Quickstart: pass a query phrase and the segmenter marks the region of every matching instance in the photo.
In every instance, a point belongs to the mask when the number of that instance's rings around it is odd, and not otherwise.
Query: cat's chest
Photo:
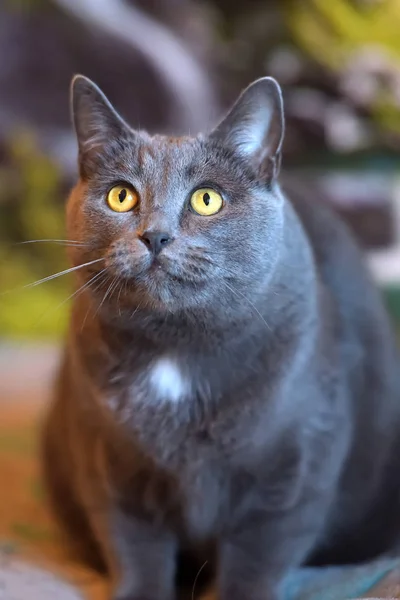
[[[195,373],[185,365],[182,360],[166,355],[158,358],[150,362],[141,372],[137,373],[131,385],[131,393],[133,402],[145,399],[150,403],[161,406],[164,405],[177,404],[189,399],[195,391],[195,385],[196,381]]]
[[[144,456],[152,456],[146,480],[150,491],[162,487],[163,492],[157,496],[155,504],[161,512],[168,506],[172,515],[179,515],[178,519],[188,537],[205,538],[210,536],[222,514],[229,484],[229,478],[217,443],[212,439],[207,425],[197,413],[196,404],[201,386],[195,369],[191,370],[187,362],[165,355],[152,361],[134,375],[125,392],[125,401],[118,406],[118,415],[132,433],[138,445],[135,451],[136,460],[142,461]],[[144,489],[143,476],[137,486],[145,497],[149,497],[149,489]],[[137,489],[134,495],[138,497]]]
[[[137,420],[140,416],[145,417],[146,413],[153,418],[155,414],[171,413],[176,412],[193,402],[197,389],[197,374],[188,366],[187,361],[172,355],[164,355],[142,361],[140,365],[125,369],[121,374],[117,374],[115,381],[121,380],[122,384],[117,393],[110,393],[110,399],[111,407],[117,411],[119,417],[131,420],[133,415]]]
[[[173,407],[191,399],[194,391],[194,377],[182,360],[170,355],[162,355],[157,357],[141,358],[137,362],[133,360],[119,366],[108,375],[109,388],[106,393],[108,405],[119,422],[131,421],[134,415],[158,412],[166,410],[170,411]]]
[[[154,502],[162,512],[164,506],[172,506],[171,513],[178,514],[188,535],[197,538],[206,538],[223,525],[229,512],[232,488],[239,472],[246,472],[258,462],[263,444],[252,435],[259,426],[264,413],[259,406],[253,408],[246,400],[247,390],[232,390],[227,401],[211,371],[209,377],[207,370],[191,368],[188,360],[180,360],[172,355],[164,355],[151,360],[133,375],[116,405],[117,415],[134,437],[136,449],[133,456],[134,460],[150,457],[148,480],[151,488],[159,489],[160,480],[163,484],[159,502]],[[143,481],[141,476],[137,487],[147,497],[149,492],[143,488]],[[164,485],[165,477],[169,483]],[[214,375],[218,372],[215,366]],[[134,496],[139,497],[136,490]]]
[[[115,420],[124,426],[128,433],[132,434],[141,449],[158,463],[168,467],[173,466],[179,467],[183,460],[182,453],[202,451],[201,431],[203,427],[198,411],[199,403],[203,402],[202,389],[207,385],[205,378],[201,379],[197,370],[191,367],[188,360],[168,353],[142,362],[140,366],[125,374],[116,392],[109,394],[108,403],[114,414]],[[199,431],[199,445],[197,442]]]
[[[217,364],[205,366],[200,360],[192,360],[188,357],[180,357],[171,353],[149,359],[125,379],[119,393],[110,395],[110,404],[117,420],[131,430],[140,446],[159,463],[179,468],[184,460],[183,455],[192,455],[192,460],[212,460],[225,458],[233,462],[238,454],[243,458],[250,446],[254,427],[259,427],[262,410],[258,402],[253,402],[260,392],[253,375],[249,384],[246,379],[240,386],[234,381],[235,373],[226,373]]]

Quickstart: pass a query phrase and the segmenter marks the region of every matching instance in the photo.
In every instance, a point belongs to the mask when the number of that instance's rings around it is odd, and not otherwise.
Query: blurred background
[[[6,557],[32,552],[36,558],[46,555],[55,561],[61,550],[45,505],[36,450],[42,408],[51,393],[51,381],[68,315],[71,280],[68,275],[36,285],[31,284],[67,268],[64,245],[58,241],[27,243],[33,240],[64,240],[64,202],[76,178],[76,145],[71,128],[68,101],[70,79],[74,73],[83,73],[96,81],[130,124],[156,132],[194,133],[211,127],[240,91],[254,79],[267,74],[275,76],[283,86],[287,121],[282,180],[288,188],[303,189],[315,203],[328,202],[345,218],[359,240],[400,332],[400,0],[0,0],[0,472],[3,485],[0,497],[0,587],[3,591],[5,573],[20,585],[22,575],[4,567]],[[24,598],[11,586],[9,597]],[[46,598],[43,588],[31,598]],[[60,597],[60,589],[48,597]],[[57,569],[66,562],[60,558]]]
[[[400,0],[160,0],[0,0],[0,340],[50,341],[59,339],[65,328],[71,280],[66,276],[29,288],[19,288],[66,268],[63,244],[55,242],[24,244],[27,240],[64,239],[63,213],[66,196],[76,177],[76,147],[69,120],[68,91],[71,76],[79,71],[94,79],[131,124],[152,131],[194,132],[212,126],[218,116],[251,80],[266,74],[275,76],[284,88],[288,131],[284,151],[284,173],[289,185],[301,186],[318,202],[330,202],[347,220],[361,242],[395,318],[400,319]]]

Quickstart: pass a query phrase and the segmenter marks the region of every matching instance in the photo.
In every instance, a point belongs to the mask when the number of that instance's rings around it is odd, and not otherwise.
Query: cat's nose
[[[139,235],[139,239],[143,242],[154,255],[158,255],[164,247],[168,245],[172,241],[172,237],[168,233],[159,231],[146,231]]]

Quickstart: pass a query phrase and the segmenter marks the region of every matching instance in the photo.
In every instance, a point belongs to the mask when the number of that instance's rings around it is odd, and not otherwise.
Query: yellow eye
[[[109,206],[113,211],[122,213],[123,212],[127,212],[134,208],[137,204],[139,200],[137,192],[131,187],[127,185],[117,185],[111,189],[108,193],[107,198],[107,202]]]
[[[214,190],[210,188],[202,188],[195,191],[192,195],[190,201],[191,206],[196,213],[203,216],[208,216],[216,214],[222,207],[223,201],[221,195]]]

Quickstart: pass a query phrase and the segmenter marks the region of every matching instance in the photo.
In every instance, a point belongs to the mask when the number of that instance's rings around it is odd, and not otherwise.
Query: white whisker
[[[115,278],[112,284],[111,289],[107,294],[107,298],[108,296],[110,300],[111,298],[118,287],[119,282],[118,278]]]
[[[100,278],[96,285],[92,288],[92,292],[96,292],[99,288],[109,280],[110,276],[108,276],[108,278],[107,276],[103,282],[102,277],[100,277]],[[85,325],[90,312],[91,306],[89,302],[89,306],[84,318],[82,322],[81,329],[80,331],[82,332]],[[106,273],[106,269],[102,269],[104,270],[101,273],[102,276]]]
[[[95,316],[97,315],[108,296],[116,280],[116,278],[114,277],[111,282],[106,291],[101,302],[96,311]]]
[[[4,292],[0,295],[4,295],[18,290],[27,289],[34,287],[62,276],[78,270],[84,267],[89,266],[96,263],[104,260],[104,258],[99,258],[77,266],[69,268],[65,270],[55,274],[48,276],[44,278],[15,289]]]
[[[142,305],[142,301],[140,301],[136,308],[133,312],[130,317],[132,319],[139,310],[140,309]]]
[[[104,269],[97,273],[87,282],[81,286],[63,301],[53,310],[56,310],[65,304],[65,303],[79,295],[86,289],[90,287],[92,283],[93,283],[106,271],[105,267]]]
[[[52,243],[64,245],[78,246],[80,247],[89,246],[86,243],[74,240],[52,239],[36,239],[32,240],[28,240],[20,242],[13,244],[14,246],[19,245],[23,245],[37,243]]]
[[[121,280],[120,284],[119,291],[117,299],[118,310],[120,318],[122,316],[121,311],[120,303],[121,297],[121,293],[123,289],[123,283]]]
[[[110,297],[110,299],[112,295],[114,295],[120,284],[120,289],[122,289],[122,282],[117,278],[116,282],[111,292]],[[118,303],[118,297],[117,299],[117,305]]]
[[[249,305],[265,325],[268,329],[270,331],[271,331],[271,327],[270,327],[265,319],[253,303],[242,293],[238,290],[233,288],[224,281],[223,280],[224,285],[233,293],[239,297],[243,298]]]
[[[195,578],[192,590],[192,597],[191,595],[192,600],[194,600],[195,590],[198,579],[201,573],[205,567],[208,563],[206,560],[199,570]]]
[[[63,301],[50,311],[46,311],[40,318],[38,322],[36,323],[35,328],[42,322],[43,318],[53,314],[66,303],[73,298],[77,296],[90,286],[90,285],[106,271],[104,268],[103,270],[96,274],[87,282],[81,286],[74,292]]]

